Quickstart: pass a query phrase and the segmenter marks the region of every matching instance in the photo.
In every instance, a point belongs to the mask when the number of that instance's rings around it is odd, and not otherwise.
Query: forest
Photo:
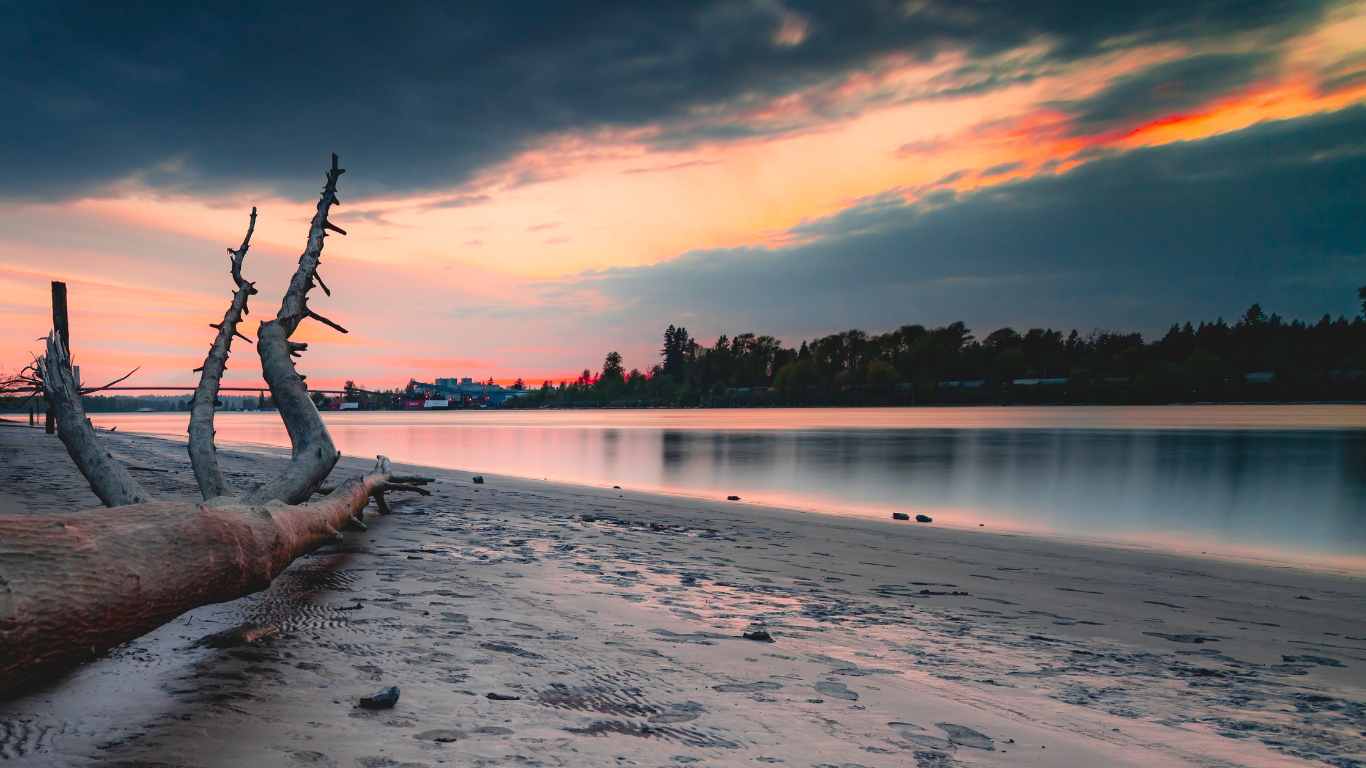
[[[1022,333],[1007,326],[978,339],[962,321],[934,329],[911,324],[878,335],[852,329],[786,347],[774,336],[745,333],[706,344],[691,337],[685,327],[668,327],[658,362],[647,371],[624,370],[619,353],[608,353],[600,371],[584,370],[576,381],[544,382],[539,391],[510,403],[511,407],[580,407],[1003,404],[1148,404],[1210,402],[1313,402],[1366,400],[1366,320],[1324,317],[1316,322],[1287,320],[1255,304],[1236,320],[1175,324],[1160,338],[1146,342],[1141,334],[1097,330],[1087,334],[1034,327]]]

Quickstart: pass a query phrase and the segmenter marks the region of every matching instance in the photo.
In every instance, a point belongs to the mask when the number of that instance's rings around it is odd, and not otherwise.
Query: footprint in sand
[[[815,689],[821,694],[833,698],[851,701],[857,701],[859,697],[858,693],[849,690],[845,684],[836,682],[827,682],[823,681],[815,684]]]
[[[949,734],[949,741],[955,744],[994,752],[994,741],[986,735],[964,726],[948,723],[936,723],[937,727]]]

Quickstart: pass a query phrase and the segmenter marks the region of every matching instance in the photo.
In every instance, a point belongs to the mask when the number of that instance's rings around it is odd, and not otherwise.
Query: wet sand
[[[366,516],[372,528],[296,562],[267,592],[193,613],[0,707],[0,756],[21,765],[224,766],[568,765],[1025,766],[1350,766],[1366,760],[1366,582],[1361,575],[903,522],[824,516],[721,500],[709,501],[492,476],[475,486],[469,472],[421,469],[437,479],[432,497],[401,502],[390,517]],[[98,506],[55,438],[23,426],[0,426],[0,512],[18,514]],[[105,432],[111,452],[130,465],[169,471],[138,473],[158,498],[198,500],[182,442]],[[281,467],[284,452],[223,449],[219,456],[231,480],[245,488]],[[247,622],[278,626],[279,633],[230,649],[192,648],[195,639]],[[391,684],[402,690],[393,710],[363,710],[356,701]],[[368,470],[374,460],[346,457],[333,477]],[[773,643],[742,638],[763,629]]]

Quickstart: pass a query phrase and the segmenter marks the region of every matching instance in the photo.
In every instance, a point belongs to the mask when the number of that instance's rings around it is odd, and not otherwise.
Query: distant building
[[[410,380],[409,388],[425,391],[429,401],[443,399],[459,402],[484,399],[491,405],[497,405],[511,398],[529,394],[531,390],[509,390],[500,385],[477,382],[470,377],[443,377],[435,379],[434,384],[426,384]]]

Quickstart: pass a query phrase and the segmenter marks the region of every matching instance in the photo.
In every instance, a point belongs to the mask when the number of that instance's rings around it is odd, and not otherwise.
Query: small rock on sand
[[[359,707],[367,709],[385,709],[394,707],[399,699],[399,688],[396,686],[389,686],[382,689],[374,695],[361,698],[359,702]]]
[[[471,481],[475,484],[483,484],[485,479],[481,476],[474,476]]]
[[[933,519],[929,516],[921,514],[917,514],[915,518],[916,521],[922,523],[928,523],[933,522]]]
[[[740,500],[740,496],[731,495],[727,497],[727,500],[732,501],[736,501]]]
[[[775,642],[766,630],[761,629],[751,632],[747,632],[742,635],[743,638],[748,640],[771,643]]]
[[[498,701],[515,701],[520,700],[520,696],[508,695],[495,692],[491,692],[485,695],[488,699]]]
[[[893,513],[892,515],[893,519],[898,520],[909,520],[910,518],[908,514],[904,513]]]

